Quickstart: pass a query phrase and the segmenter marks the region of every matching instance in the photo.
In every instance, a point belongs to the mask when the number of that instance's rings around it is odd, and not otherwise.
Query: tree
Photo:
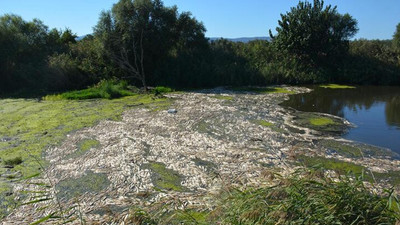
[[[348,14],[341,15],[337,12],[337,8],[330,5],[324,6],[324,0],[314,0],[313,4],[307,1],[298,3],[297,7],[292,7],[290,12],[281,15],[281,20],[278,21],[279,25],[276,29],[277,35],[273,36],[271,31],[269,32],[274,44],[281,52],[292,56],[304,63],[305,62],[312,66],[330,64],[346,54],[348,50],[349,39],[355,35],[358,30],[357,25],[357,21]]]
[[[176,7],[165,7],[160,0],[121,0],[114,5],[111,11],[103,12],[95,29],[95,36],[101,40],[108,55],[114,61],[131,77],[140,80],[144,88],[147,89],[147,81],[151,79],[156,69],[177,49],[179,44],[183,46],[187,46],[194,41],[198,41],[201,36],[205,41],[204,34],[205,30],[203,26],[195,20],[190,18],[190,14],[186,13],[179,14]]]
[[[400,50],[400,23],[399,23],[396,28],[396,31],[393,37],[393,41],[394,47],[398,50]]]
[[[35,19],[29,22],[25,21],[20,17],[15,15],[6,14],[0,18],[0,91],[14,91],[20,87],[30,88],[33,86],[37,86],[37,82],[43,75],[43,71],[41,71],[46,64],[47,51],[45,50],[46,46],[47,30],[49,29],[39,20]]]

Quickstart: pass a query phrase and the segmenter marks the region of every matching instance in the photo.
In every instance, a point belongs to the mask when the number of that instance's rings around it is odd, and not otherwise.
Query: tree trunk
[[[144,77],[141,79],[142,83],[145,93],[149,92],[148,91],[148,88],[146,82],[145,77]]]

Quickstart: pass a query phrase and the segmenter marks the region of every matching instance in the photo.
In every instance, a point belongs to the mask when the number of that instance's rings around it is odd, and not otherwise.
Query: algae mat
[[[155,110],[160,107],[162,108],[168,105],[171,101],[170,99],[160,98],[156,99],[149,95],[137,95],[119,99],[111,100],[106,100],[100,99],[96,100],[74,101],[61,100],[59,101],[41,101],[30,99],[4,99],[0,100],[0,197],[2,201],[0,212],[0,216],[8,211],[9,204],[9,200],[13,194],[12,189],[13,184],[17,183],[19,178],[28,177],[38,173],[46,167],[47,162],[42,159],[43,154],[46,149],[56,146],[70,133],[81,128],[92,126],[102,120],[119,120],[122,113],[125,109],[135,106],[142,105],[149,107]]]

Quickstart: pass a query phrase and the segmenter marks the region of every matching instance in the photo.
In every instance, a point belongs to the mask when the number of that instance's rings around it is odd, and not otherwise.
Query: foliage
[[[80,89],[85,87],[89,83],[87,77],[80,71],[78,67],[79,63],[77,59],[72,57],[70,54],[62,53],[60,54],[56,54],[49,57],[48,62],[48,71],[49,75],[45,78],[44,82],[50,91],[55,91],[76,89]]]
[[[44,82],[45,78],[50,76],[47,70],[47,58],[54,53],[58,54],[66,51],[69,44],[74,42],[75,35],[68,28],[64,32],[55,30],[48,31],[48,27],[41,21],[34,18],[31,22],[24,21],[21,17],[14,15],[7,14],[0,17],[0,81],[0,92],[11,92],[22,88],[29,89],[44,89],[53,84]]]
[[[302,62],[306,62],[310,65],[319,65],[325,63],[333,59],[337,61],[339,57],[346,55],[348,47],[348,41],[357,31],[357,21],[348,14],[341,15],[337,12],[337,8],[330,5],[324,6],[324,1],[314,0],[314,3],[300,1],[296,7],[292,7],[290,12],[281,15],[281,20],[278,21],[279,25],[276,29],[277,33],[275,37],[271,35],[274,43],[278,50],[282,51],[287,54],[293,55]]]
[[[395,48],[399,51],[400,51],[400,23],[396,26],[396,30],[393,37],[393,44]]]
[[[153,90],[152,88],[152,93],[156,94],[154,95],[159,95],[165,93],[169,93],[175,91],[171,88],[162,86],[159,86],[155,87]]]
[[[346,58],[338,75],[338,82],[344,82],[356,84],[392,85],[400,84],[400,61],[398,60],[400,55],[398,51],[396,52],[392,47],[390,41],[369,40],[361,39],[350,42],[350,53]]]
[[[42,98],[45,100],[59,100],[63,99],[72,100],[76,100],[93,99],[97,98],[112,99],[121,97],[134,95],[134,93],[128,90],[128,86],[126,81],[106,80],[102,80],[97,84],[89,88],[81,90],[75,91],[66,92],[58,95],[49,95]]]
[[[176,57],[181,49],[188,53],[193,48],[198,48],[202,43],[206,45],[206,40],[204,36],[205,28],[187,13],[179,14],[176,7],[169,8],[164,6],[160,0],[121,0],[114,5],[111,11],[102,13],[99,22],[95,28],[95,36],[101,39],[106,53],[112,59],[126,72],[127,76],[140,80],[143,86],[147,89],[147,80],[154,80],[155,69],[163,63],[169,56]]]
[[[81,89],[112,78],[126,80],[132,85],[168,86],[178,88],[199,88],[221,86],[236,86],[277,84],[336,83],[391,85],[400,84],[400,50],[392,47],[397,45],[399,25],[392,41],[362,40],[348,41],[357,31],[357,21],[347,14],[340,14],[334,6],[329,5],[325,6],[323,1],[316,0],[312,3],[302,0],[286,14],[282,14],[277,31],[271,42],[258,40],[247,43],[236,43],[223,39],[209,42],[205,37],[205,27],[188,12],[179,13],[176,6],[166,8],[161,0],[120,0],[108,11],[101,13],[98,23],[94,30],[94,35],[87,35],[83,40],[75,41],[76,35],[68,28],[64,30],[50,29],[39,20],[25,21],[19,16],[6,14],[0,18],[0,94],[10,96],[31,94],[36,96],[47,93]]]

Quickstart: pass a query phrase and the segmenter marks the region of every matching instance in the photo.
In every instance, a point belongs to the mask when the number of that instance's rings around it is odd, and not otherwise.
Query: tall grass
[[[393,191],[387,190],[383,196],[371,193],[365,186],[362,178],[343,177],[336,180],[322,176],[318,173],[296,173],[288,178],[280,178],[275,181],[277,185],[270,187],[250,188],[245,190],[233,189],[228,191],[222,198],[220,204],[215,211],[214,215],[219,223],[226,224],[330,224],[395,224],[399,217],[399,210],[398,199],[393,195]]]
[[[278,174],[270,174],[271,180],[275,185],[242,189],[236,188],[227,188],[215,197],[215,206],[212,211],[197,210],[172,210],[168,212],[164,203],[159,213],[152,210],[148,211],[142,210],[134,210],[130,215],[129,224],[218,224],[243,225],[308,224],[355,224],[359,225],[376,224],[395,224],[400,218],[399,202],[392,190],[386,190],[380,195],[374,193],[364,185],[363,177],[345,176],[333,179],[325,176],[323,172],[318,170],[306,171],[302,170],[294,173],[288,177],[283,177]]]
[[[117,98],[125,96],[131,96],[135,93],[128,89],[128,84],[126,81],[108,80],[102,80],[97,84],[93,86],[83,90],[73,91],[67,92],[57,95],[49,95],[43,98],[46,100],[59,100],[63,99],[72,100],[80,100],[100,98],[109,99]]]

